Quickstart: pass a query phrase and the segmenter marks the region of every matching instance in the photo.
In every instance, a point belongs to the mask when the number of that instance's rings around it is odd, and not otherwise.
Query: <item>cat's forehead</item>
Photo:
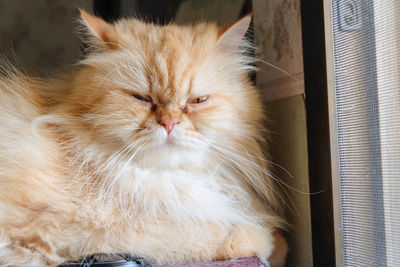
[[[196,72],[194,64],[191,58],[187,54],[181,53],[176,53],[172,50],[165,50],[156,52],[148,58],[144,69],[147,81],[148,90],[151,95],[158,98],[159,102],[164,102],[168,100],[170,101],[174,99],[177,101],[181,98],[191,93],[194,76]]]
[[[180,95],[187,95],[193,87],[202,94],[214,93],[230,86],[219,86],[224,81],[238,80],[247,78],[248,63],[252,62],[242,53],[247,45],[242,39],[247,30],[251,20],[251,16],[247,16],[230,25],[220,28],[214,23],[202,23],[191,26],[181,26],[173,24],[163,26],[147,23],[134,19],[123,19],[111,24],[104,21],[81,10],[82,21],[88,32],[88,40],[93,43],[93,47],[98,47],[99,54],[94,54],[83,60],[80,64],[92,66],[97,71],[94,79],[98,81],[98,85],[105,85],[105,81],[111,81],[107,86],[114,88],[123,87],[130,87],[141,92],[144,88],[151,93]]]
[[[100,53],[91,55],[82,63],[91,66],[97,70],[95,80],[105,88],[120,88],[145,95],[150,95],[162,102],[174,100],[178,101],[190,97],[212,94],[220,90],[216,82],[221,71],[229,65],[229,61],[219,49],[220,39],[217,24],[199,24],[192,26],[184,26],[174,25],[160,26],[129,19],[116,22],[108,30],[106,39],[112,41],[112,45],[108,46]]]
[[[164,49],[171,50],[188,50],[192,52],[204,52],[214,46],[218,38],[218,27],[214,24],[199,24],[192,26],[183,26],[174,24],[166,25],[159,25],[148,23],[133,19],[120,20],[115,25],[115,32],[120,43],[124,46],[138,46],[143,49],[158,50]]]
[[[146,81],[149,93],[156,95],[161,99],[181,98],[191,93],[194,77],[201,66],[203,60],[215,46],[217,38],[217,34],[213,26],[207,25],[198,25],[195,27],[183,27],[174,25],[166,26],[159,26],[142,23],[126,23],[121,25],[117,33],[122,36],[121,40],[126,48],[128,53],[132,53],[139,56],[130,59],[140,61],[141,72]]]

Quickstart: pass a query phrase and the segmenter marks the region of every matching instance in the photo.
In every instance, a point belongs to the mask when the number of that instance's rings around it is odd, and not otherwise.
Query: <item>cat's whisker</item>
[[[226,151],[223,149],[222,149],[216,145],[213,145],[215,144],[204,142],[214,148],[216,148],[216,151],[212,150],[209,151],[216,154],[216,155],[224,157],[224,158],[230,162],[234,163],[235,165],[245,173],[247,174],[248,171],[250,171],[250,170],[246,170],[241,167],[241,164],[237,163],[235,160],[235,154],[228,151]],[[246,179],[249,184],[253,186],[251,182],[252,175],[247,175]],[[254,188],[257,192],[259,189],[255,187]],[[268,175],[269,176],[270,176],[269,172]]]
[[[234,153],[229,154],[232,156],[236,156],[236,158],[240,160],[242,163],[247,164],[255,168],[261,172],[264,173],[272,178],[279,183],[291,189],[292,190],[297,192],[297,193],[309,195],[313,193],[311,193],[302,191],[290,186],[284,182],[267,170],[258,165],[253,162],[246,159],[241,156]],[[221,149],[220,147],[216,146],[214,147]]]
[[[129,144],[124,146],[116,152],[114,153],[106,159],[104,161],[98,168],[91,172],[89,176],[82,176],[89,182],[91,181],[93,177],[100,176],[101,176],[106,172],[111,172],[122,158],[121,156],[128,151],[130,150],[133,145],[134,144]],[[99,185],[98,185],[96,180],[91,182],[91,187],[89,188],[89,192],[93,192],[95,186],[98,186],[101,188],[102,184],[106,182],[106,180],[102,180]]]
[[[120,178],[121,177],[121,173],[123,174],[127,166],[127,165],[131,164],[131,162],[137,154],[138,153],[139,153],[145,144],[144,142],[143,144],[136,148],[132,154],[133,148],[128,152],[131,153],[131,156],[123,163],[123,167],[119,167],[119,171],[115,174],[114,174],[113,178],[109,184],[108,182],[108,187],[104,194],[106,197],[110,195],[111,197],[114,196],[114,187],[116,183]],[[108,179],[104,179],[107,181],[108,181]]]
[[[260,166],[259,167],[259,171],[266,174],[276,181],[278,183],[276,183],[287,197],[288,200],[290,201],[291,207],[286,203],[286,200],[281,197],[278,191],[276,194],[281,200],[284,205],[288,208],[294,208],[294,213],[298,214],[299,216],[299,212],[292,198],[286,190],[285,188],[287,188],[301,194],[308,195],[318,194],[321,192],[311,193],[302,191],[290,186],[277,177],[271,173],[269,172],[265,172],[268,171]],[[231,153],[229,158],[234,158],[236,155],[236,159],[237,159],[242,162],[240,163],[243,164],[249,164],[249,162],[245,160],[244,162],[241,156],[234,154],[236,153]],[[233,161],[232,162],[236,164],[234,165],[239,165],[240,167],[240,164]],[[224,149],[228,149],[230,148],[226,148]],[[270,189],[273,190],[273,188]]]
[[[293,175],[285,168],[279,164],[272,161],[268,160],[265,158],[255,156],[250,154],[248,151],[242,144],[238,143],[239,146],[243,148],[245,152],[241,151],[231,147],[229,148],[225,147],[223,148],[229,149],[241,154],[244,154],[253,159],[256,159],[273,165],[280,168],[282,170],[291,178],[293,178]]]
[[[106,196],[111,195],[111,198],[113,195],[114,187],[117,182],[120,178],[121,177],[121,173],[124,173],[126,170],[127,166],[131,164],[131,162],[137,154],[138,154],[145,144],[143,144],[136,148],[135,150],[129,158],[124,162],[122,167],[120,167],[118,172],[115,175],[114,173],[114,177],[111,182],[112,183],[109,183],[108,187],[104,194]],[[107,180],[108,180],[109,175],[104,179]],[[110,175],[112,171],[111,169],[110,173]]]
[[[226,156],[222,153],[215,153],[219,156],[221,156],[228,160],[229,160],[229,162],[234,164],[232,166],[228,165],[232,170],[233,170],[241,177],[257,192],[262,196],[263,195],[260,188],[254,186],[252,180],[253,179],[258,176],[256,173],[254,173],[248,169],[244,169],[241,165],[241,164],[237,162],[231,157]],[[285,200],[280,196],[279,192],[275,192],[275,190],[273,187],[269,187],[267,191],[275,193],[281,201],[281,203],[288,207],[288,206]],[[266,200],[263,196],[263,199],[265,202],[270,204],[267,199]],[[280,183],[279,186],[281,186]]]
[[[132,155],[125,163],[125,165],[130,165],[138,153],[141,152],[145,147],[145,149],[149,147],[151,145],[148,143],[143,143]],[[123,207],[122,200],[122,190],[119,190],[119,199],[121,207]],[[128,206],[132,203],[134,203],[132,198],[136,196],[133,194],[129,194],[130,198],[130,200],[127,204]],[[134,177],[130,177],[130,179],[134,179]],[[129,214],[129,212],[125,212],[125,214]]]
[[[115,152],[110,155],[104,162],[102,165],[98,166],[99,167],[95,170],[91,172],[92,176],[87,177],[87,179],[91,179],[93,176],[97,175],[101,176],[104,172],[104,171],[109,170],[109,168],[113,165],[115,165],[115,161],[117,161],[119,160],[121,155],[126,151],[130,149],[133,144],[129,144],[125,145]]]
[[[264,168],[246,159],[241,156],[234,153],[225,147],[218,147],[222,144],[217,145],[208,142],[209,145],[217,149],[217,155],[223,157],[236,166],[242,173],[237,173],[262,196],[262,192],[258,191],[261,189],[254,186],[252,181],[257,177],[260,177],[259,179],[263,179],[257,173],[252,172],[253,167],[257,171],[261,173],[265,174],[270,177],[276,181],[278,186],[282,189],[282,182],[286,187],[291,187],[285,184],[277,177],[268,171]],[[281,201],[285,206],[289,207],[284,199],[280,196],[279,192],[274,192],[274,187],[269,187],[269,191],[274,193]],[[283,190],[286,194],[294,206],[291,198],[286,192],[286,190]],[[251,168],[246,168],[246,169],[241,166],[244,164]],[[265,199],[264,199],[267,203],[269,202]],[[234,167],[233,170],[237,170]],[[239,160],[239,162],[236,161]]]
[[[258,176],[258,174],[251,171],[246,171],[249,169],[245,169],[241,167],[240,166],[244,163],[239,163],[232,159],[231,163],[242,171],[245,175],[244,175],[239,172],[239,175],[250,181],[249,184],[251,184],[253,178]],[[276,197],[278,197],[280,201],[280,205],[284,205],[285,207],[290,208],[290,207],[286,201],[286,199],[281,196],[280,192],[276,191],[276,188],[272,187],[268,187],[266,190],[269,192],[273,193]],[[279,182],[276,182],[277,186],[286,194],[287,198],[293,204],[291,197],[287,193]],[[258,188],[253,186],[258,193],[261,194],[260,189],[256,190]],[[264,198],[262,199],[268,203],[268,201]],[[231,169],[236,170],[234,167]],[[276,180],[273,176],[272,179]]]
[[[294,75],[293,75],[286,71],[280,68],[273,64],[263,60],[259,58],[254,60],[257,62],[259,62],[267,65],[283,73],[291,78],[295,79],[294,78]]]

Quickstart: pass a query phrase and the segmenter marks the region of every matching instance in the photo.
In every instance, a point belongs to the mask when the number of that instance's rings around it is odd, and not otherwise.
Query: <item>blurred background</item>
[[[30,1],[18,0],[12,1],[0,0],[0,53],[9,59],[13,64],[22,65],[31,72],[42,73],[71,64],[80,58],[82,45],[74,30],[77,13],[75,6],[79,6],[89,11],[93,11],[93,0],[87,0],[68,1],[62,0],[40,0]]]

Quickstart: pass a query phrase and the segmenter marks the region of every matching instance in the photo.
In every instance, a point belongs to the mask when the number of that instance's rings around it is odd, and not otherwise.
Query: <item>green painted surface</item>
[[[270,154],[273,162],[280,165],[281,167],[273,166],[273,173],[283,182],[288,185],[282,185],[283,190],[287,192],[286,201],[287,219],[290,224],[287,236],[290,250],[287,266],[313,266],[312,261],[311,225],[310,212],[309,189],[308,162],[307,141],[306,118],[305,105],[303,96],[300,95],[265,103],[267,112],[270,119],[269,128],[271,130],[270,143]]]

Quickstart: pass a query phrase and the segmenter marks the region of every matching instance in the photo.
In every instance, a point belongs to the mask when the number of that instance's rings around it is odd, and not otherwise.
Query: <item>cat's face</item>
[[[248,136],[252,125],[262,116],[258,96],[247,80],[246,64],[242,55],[236,51],[238,42],[242,37],[248,26],[248,21],[240,21],[227,30],[223,31],[212,24],[204,24],[193,27],[164,26],[164,27],[147,24],[134,20],[125,20],[113,25],[108,24],[83,12],[83,17],[95,35],[101,39],[97,44],[102,48],[83,61],[83,68],[78,78],[75,100],[79,105],[82,120],[91,128],[101,143],[117,143],[122,153],[135,154],[135,160],[148,165],[173,166],[180,164],[201,164],[205,156],[217,145],[222,144]]]

